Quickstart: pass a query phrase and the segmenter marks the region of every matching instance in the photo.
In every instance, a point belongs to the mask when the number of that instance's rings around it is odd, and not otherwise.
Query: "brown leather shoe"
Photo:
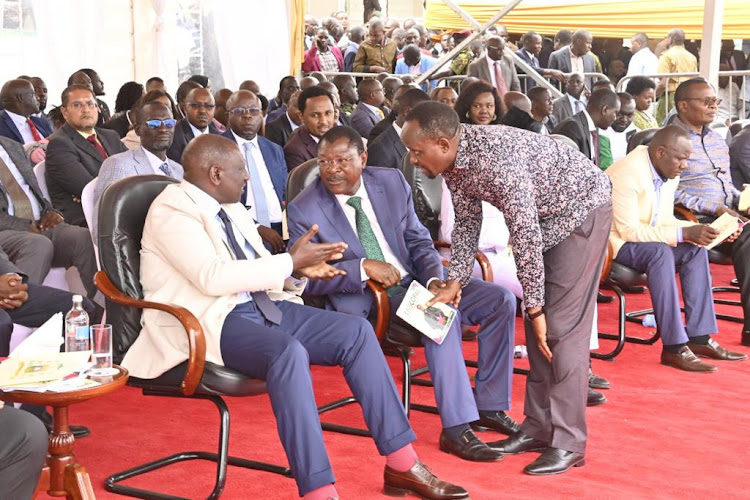
[[[711,337],[706,345],[698,344],[690,342],[687,345],[696,356],[700,356],[718,360],[737,361],[746,359],[747,355],[742,353],[732,352],[727,350],[721,346]]]
[[[383,493],[388,496],[401,497],[412,494],[431,500],[451,500],[468,498],[468,492],[459,486],[439,480],[419,459],[409,471],[401,472],[394,470],[386,465],[384,473],[384,486]]]
[[[474,329],[471,327],[465,325],[463,326],[462,327],[462,340],[465,341],[473,341],[477,339],[478,334],[478,330]]]
[[[677,368],[685,371],[694,372],[711,372],[716,371],[717,367],[704,362],[697,358],[690,348],[685,346],[680,349],[678,353],[671,353],[665,350],[662,351],[661,358],[661,364]]]
[[[750,330],[744,330],[742,331],[741,344],[744,346],[750,346]]]

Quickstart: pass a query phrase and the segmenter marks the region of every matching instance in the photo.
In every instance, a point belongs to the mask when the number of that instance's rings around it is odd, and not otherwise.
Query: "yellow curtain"
[[[288,0],[287,4],[289,13],[290,58],[290,75],[298,75],[304,58],[304,32],[305,0]]]
[[[650,37],[661,40],[671,28],[683,28],[688,39],[701,39],[703,26],[704,0],[524,0],[501,21],[512,33],[523,33],[533,31],[552,36],[560,29],[588,29],[593,36],[627,38],[638,32],[644,32]],[[750,38],[750,0],[725,0],[722,38]],[[443,30],[465,29],[470,27],[462,18],[440,0],[427,0],[425,22],[427,28]],[[495,15],[508,2],[487,0],[470,0],[456,2],[477,21],[482,24]]]

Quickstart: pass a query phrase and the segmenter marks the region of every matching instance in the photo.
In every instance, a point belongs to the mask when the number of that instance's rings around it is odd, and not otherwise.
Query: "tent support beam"
[[[710,82],[714,87],[718,89],[718,81],[719,61],[722,31],[724,8],[725,0],[705,0],[703,32],[703,41],[700,52],[700,63],[699,72],[700,76]]]

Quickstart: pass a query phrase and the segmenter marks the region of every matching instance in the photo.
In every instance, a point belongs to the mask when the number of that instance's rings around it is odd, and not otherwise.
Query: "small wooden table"
[[[23,391],[0,392],[0,401],[53,407],[53,430],[49,437],[47,464],[42,473],[37,491],[46,491],[51,496],[64,497],[75,500],[95,498],[89,476],[84,466],[76,462],[73,451],[74,445],[74,437],[69,428],[68,409],[70,405],[108,394],[124,386],[128,378],[128,370],[115,364],[118,374],[107,377],[88,377],[92,380],[102,383],[95,387],[60,393],[38,393]]]

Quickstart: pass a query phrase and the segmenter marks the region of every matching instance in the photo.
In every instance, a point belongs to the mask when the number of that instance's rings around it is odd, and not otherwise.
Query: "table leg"
[[[95,500],[95,497],[89,476],[84,466],[76,463],[68,465],[65,469],[64,483],[67,494],[66,498],[70,500]]]
[[[49,496],[66,496],[66,492],[64,480],[65,470],[68,465],[74,464],[75,458],[73,453],[74,441],[74,437],[69,428],[68,417],[68,406],[55,406],[53,409],[53,429],[49,439],[48,460],[47,460],[50,470],[50,486],[48,492]]]
[[[50,470],[49,466],[45,465],[40,476],[39,481],[35,490],[31,498],[34,499],[43,492],[47,492],[50,488]]]

